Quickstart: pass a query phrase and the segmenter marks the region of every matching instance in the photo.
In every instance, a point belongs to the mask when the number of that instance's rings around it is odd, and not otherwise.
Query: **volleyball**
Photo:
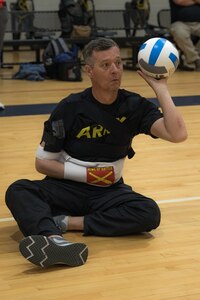
[[[138,52],[138,64],[141,71],[146,74],[157,79],[169,77],[174,73],[178,66],[179,62],[179,53],[175,46],[168,40],[163,38],[159,38],[155,37],[147,40],[141,46]]]

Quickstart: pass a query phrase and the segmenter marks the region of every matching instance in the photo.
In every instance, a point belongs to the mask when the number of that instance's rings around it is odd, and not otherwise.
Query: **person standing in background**
[[[180,49],[183,53],[183,57],[181,57],[183,61],[183,65],[180,67],[184,70],[191,71],[200,71],[200,39],[195,45],[192,36],[199,38],[200,36],[200,0],[170,0],[171,16],[171,25],[170,32],[173,36],[174,40]]]
[[[2,60],[2,50],[4,37],[6,26],[8,19],[8,12],[7,8],[6,3],[4,0],[0,0],[0,66],[1,68]],[[0,102],[0,109],[4,109],[4,105]]]

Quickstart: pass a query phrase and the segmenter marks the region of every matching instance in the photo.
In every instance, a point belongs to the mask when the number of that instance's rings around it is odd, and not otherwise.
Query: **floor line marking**
[[[159,200],[155,202],[159,204],[174,203],[188,202],[191,201],[200,201],[200,196],[196,196],[195,197],[191,197],[179,198],[175,199]],[[0,223],[3,222],[15,221],[14,220],[14,218],[12,217],[8,218],[0,218]]]
[[[0,222],[4,222],[13,221],[15,219],[11,217],[12,218],[0,218]]]
[[[178,203],[183,202],[194,201],[198,201],[200,200],[200,196],[195,196],[197,197],[191,197],[179,198],[175,199],[161,200],[155,201],[160,204],[169,203]]]

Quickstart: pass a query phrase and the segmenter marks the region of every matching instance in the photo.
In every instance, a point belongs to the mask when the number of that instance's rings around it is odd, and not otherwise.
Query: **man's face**
[[[120,50],[116,47],[113,47],[109,49],[104,51],[97,51],[99,52],[94,51],[92,57],[92,65],[88,67],[88,73],[91,79],[93,87],[95,88],[99,88],[105,91],[115,91],[119,89],[121,82],[122,73],[123,69],[123,66],[120,54]]]

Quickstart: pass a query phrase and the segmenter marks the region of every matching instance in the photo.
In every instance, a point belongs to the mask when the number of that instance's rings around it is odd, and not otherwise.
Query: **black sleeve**
[[[65,130],[64,119],[63,106],[61,102],[55,109],[52,113],[48,120],[44,123],[44,128],[43,132],[42,141],[40,142],[44,142],[44,150],[51,152],[59,152],[63,149],[63,145],[65,138],[66,135]]]
[[[44,129],[42,139],[43,142],[45,143],[44,148],[45,151],[54,152],[59,152],[62,150],[63,146],[64,136],[65,136],[64,132],[64,128],[62,119],[58,120],[54,120],[56,121],[49,120],[44,123]]]
[[[150,133],[151,127],[156,120],[163,117],[163,115],[160,111],[158,107],[153,103],[143,98],[143,102],[142,106],[143,108],[143,112],[141,120],[140,119],[139,133],[143,133],[149,135],[150,135],[155,138],[157,138]]]
[[[163,117],[163,115],[160,110],[157,104],[155,104],[152,102],[143,97],[139,94],[124,90],[120,90],[120,108],[119,106],[120,117],[125,116],[127,117],[125,122],[124,123],[129,129],[132,133],[132,137],[133,137],[139,134],[145,134],[153,136],[150,131],[153,124],[158,119]]]

